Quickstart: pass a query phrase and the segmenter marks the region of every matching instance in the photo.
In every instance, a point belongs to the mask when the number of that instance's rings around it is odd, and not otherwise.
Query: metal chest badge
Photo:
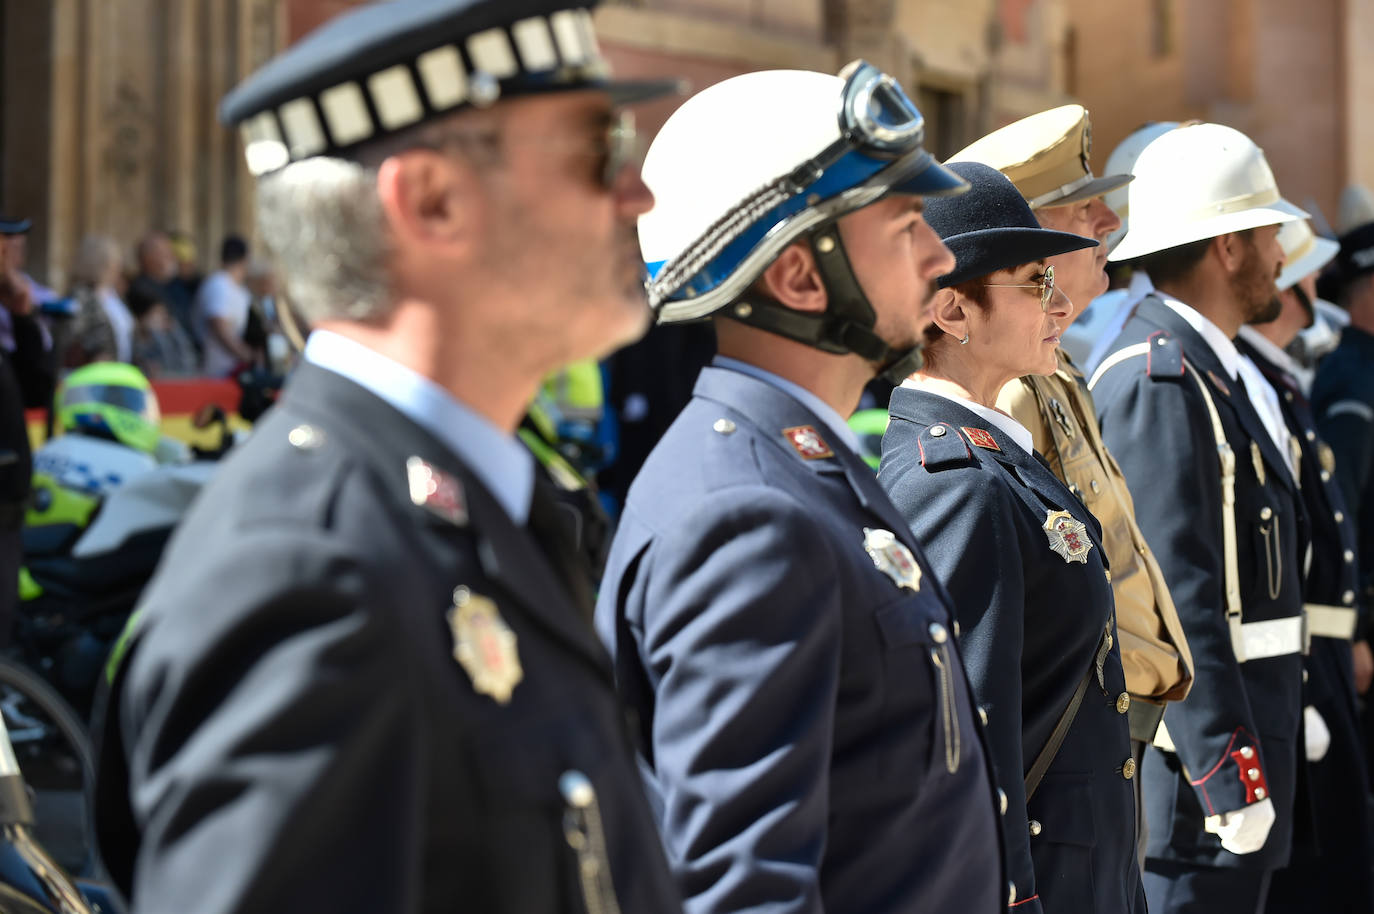
[[[1086,532],[1086,525],[1076,519],[1068,511],[1049,511],[1043,528],[1047,534],[1051,549],[1069,562],[1087,563],[1087,556],[1093,545]]]
[[[904,587],[919,593],[922,572],[911,551],[888,530],[864,528],[864,547],[877,569],[887,575],[900,588]]]
[[[476,692],[490,696],[498,703],[504,705],[510,701],[513,690],[523,678],[523,671],[517,651],[517,637],[501,616],[494,602],[489,598],[472,593],[465,587],[457,587],[453,595],[454,603],[447,616],[453,637],[453,656],[468,674]]]

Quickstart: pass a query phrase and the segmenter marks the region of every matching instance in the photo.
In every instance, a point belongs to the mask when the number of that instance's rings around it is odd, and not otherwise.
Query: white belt
[[[1286,618],[1244,623],[1240,624],[1240,636],[1243,642],[1245,660],[1250,661],[1304,652],[1305,643],[1305,617],[1300,615]]]
[[[1353,607],[1323,605],[1317,604],[1305,604],[1304,611],[1308,620],[1308,628],[1310,635],[1344,640],[1349,641],[1353,640],[1357,624],[1357,610]]]

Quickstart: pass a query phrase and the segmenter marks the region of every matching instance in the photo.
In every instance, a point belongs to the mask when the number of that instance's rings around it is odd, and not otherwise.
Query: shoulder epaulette
[[[1149,349],[1146,355],[1146,375],[1156,379],[1165,378],[1174,379],[1184,377],[1184,355],[1182,343],[1166,331],[1157,331],[1148,338]]]
[[[972,465],[976,462],[969,444],[955,426],[945,423],[937,423],[922,431],[917,440],[920,451],[922,466],[932,472],[950,468]]]

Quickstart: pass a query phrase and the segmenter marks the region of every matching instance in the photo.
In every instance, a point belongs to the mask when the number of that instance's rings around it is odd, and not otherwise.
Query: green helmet
[[[82,434],[109,439],[146,453],[154,452],[160,439],[160,412],[157,398],[144,374],[131,364],[116,362],[97,362],[76,369],[67,376],[57,393],[57,421],[63,432]]]

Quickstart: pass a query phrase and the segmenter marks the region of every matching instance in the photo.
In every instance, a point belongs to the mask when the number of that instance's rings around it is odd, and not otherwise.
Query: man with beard
[[[257,176],[259,233],[281,264],[292,303],[315,328],[276,408],[222,467],[183,521],[114,656],[100,737],[95,829],[106,865],[137,911],[151,912],[348,911],[361,912],[672,912],[679,907],[635,770],[608,660],[590,624],[591,595],[553,494],[541,485],[515,430],[544,375],[573,360],[598,357],[642,333],[648,321],[634,223],[654,202],[632,161],[633,127],[621,105],[668,91],[674,84],[609,82],[587,8],[537,0],[394,0],[361,5],[325,24],[240,85],[221,105],[222,119],[243,127],[248,168]]]
[[[899,380],[920,365],[920,336],[936,278],[954,268],[954,258],[922,218],[922,195],[962,192],[967,185],[923,150],[922,117],[891,77],[857,60],[836,76],[803,71],[765,71],[729,79],[698,94],[670,117],[648,152],[644,173],[659,206],[640,221],[642,248],[651,273],[650,301],[664,324],[713,317],[720,353],[698,378],[693,398],[656,447],[631,487],[597,606],[597,630],[611,648],[669,859],[688,912],[851,912],[1002,911],[1007,903],[998,809],[1007,810],[993,780],[949,602],[901,517],[858,454],[845,420],[876,373]]]
[[[1292,453],[1311,527],[1311,548],[1303,588],[1310,643],[1305,669],[1304,750],[1313,816],[1296,819],[1292,862],[1274,874],[1269,900],[1272,911],[1298,910],[1368,912],[1374,909],[1374,887],[1371,883],[1371,843],[1365,759],[1360,730],[1352,640],[1368,651],[1355,603],[1358,586],[1355,529],[1347,520],[1347,506],[1333,471],[1335,460],[1330,447],[1317,436],[1315,418],[1296,375],[1297,364],[1285,350],[1313,320],[1317,273],[1340,249],[1334,241],[1316,237],[1306,222],[1285,223],[1278,236],[1288,259],[1278,281],[1280,313],[1274,320],[1241,328],[1237,347],[1256,364],[1273,390],[1282,444]]]
[[[1153,912],[1218,911],[1251,914],[1263,910],[1272,872],[1288,861],[1297,787],[1304,637],[1301,586],[1307,534],[1303,506],[1286,450],[1277,447],[1262,418],[1264,379],[1237,351],[1233,339],[1244,324],[1274,317],[1275,280],[1285,257],[1277,240],[1278,226],[1306,215],[1281,198],[1261,149],[1237,130],[1201,123],[1164,134],[1143,151],[1134,169],[1128,230],[1110,259],[1141,259],[1156,288],[1139,305],[1091,380],[1104,440],[1120,464],[1135,502],[1137,522],[1159,561],[1193,653],[1195,681],[1187,701],[1170,705],[1142,767],[1144,802],[1149,829],[1145,866],[1146,893]]]
[[[1178,616],[1156,560],[1136,524],[1131,497],[1121,473],[1103,443],[1085,378],[1061,347],[1058,372],[1047,376],[1029,375],[1004,387],[998,406],[1031,431],[1036,451],[1099,520],[1109,565],[1128,694],[1117,696],[1117,712],[1128,715],[1134,756],[1139,765],[1169,702],[1185,698],[1192,681],[1191,658]],[[990,134],[954,156],[950,161],[979,161],[1003,171],[1029,203],[1042,227],[1095,238],[1100,245],[1050,258],[1057,285],[1071,301],[1065,327],[1107,288],[1105,238],[1120,226],[1120,219],[1104,204],[1103,195],[1130,182],[1130,175],[1093,176],[1090,166],[1091,131],[1087,110],[1070,104],[1025,118]],[[1144,821],[1136,779],[1138,845],[1144,853]]]

